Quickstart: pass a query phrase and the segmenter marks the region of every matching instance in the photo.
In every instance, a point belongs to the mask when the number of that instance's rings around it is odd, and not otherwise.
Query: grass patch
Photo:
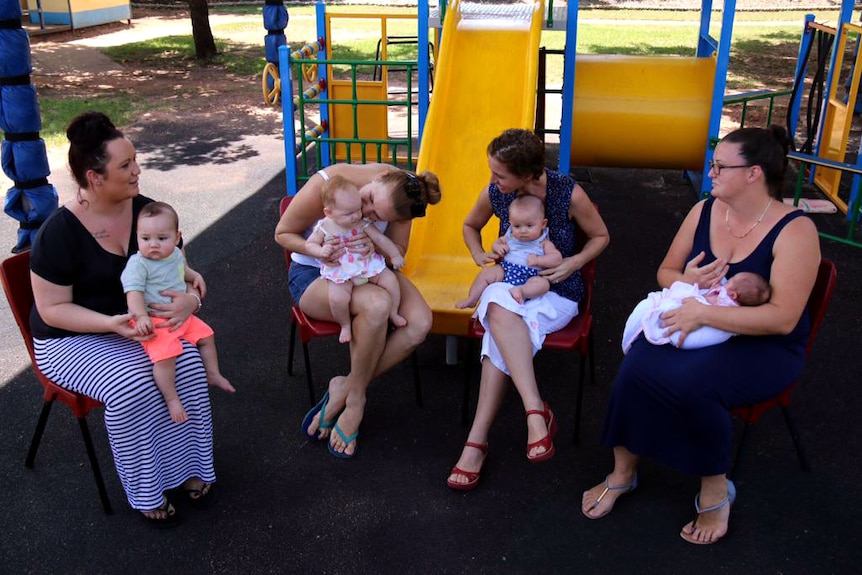
[[[114,60],[128,66],[134,67],[178,70],[203,65],[195,59],[194,41],[192,36],[169,36],[117,46],[101,48],[102,52]],[[253,46],[216,39],[216,47],[219,53],[214,60],[204,65],[223,67],[227,73],[239,76],[258,75],[265,63],[262,46]]]
[[[675,10],[619,10],[597,9],[581,9],[578,14],[580,19],[611,20],[617,21],[622,20],[687,21],[700,22],[700,10],[689,10],[685,11]],[[765,12],[737,10],[734,16],[735,23],[746,22],[761,22],[792,21],[799,22],[801,28],[805,15],[811,11],[773,11]],[[839,10],[817,11],[816,15],[819,21],[837,20],[840,14]],[[720,22],[722,18],[722,13],[716,10],[711,13],[711,22]]]
[[[61,99],[41,97],[39,103],[42,122],[42,129],[40,134],[48,147],[57,146],[65,146],[67,142],[65,132],[70,119],[85,111],[96,110],[104,112],[119,126],[128,125],[143,107],[135,105],[130,97],[114,97],[83,99],[74,98],[68,99]]]

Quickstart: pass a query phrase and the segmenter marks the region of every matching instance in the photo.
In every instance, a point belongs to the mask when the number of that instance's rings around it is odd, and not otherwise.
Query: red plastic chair
[[[25,461],[25,467],[33,469],[36,454],[50,413],[55,400],[67,405],[73,412],[78,421],[103,508],[106,514],[111,514],[112,510],[86,420],[88,414],[92,409],[104,407],[102,403],[86,396],[60,387],[44,375],[39,369],[35,360],[33,344],[29,321],[30,312],[34,302],[29,270],[30,252],[26,251],[6,259],[0,266],[0,276],[5,294],[30,356],[34,373],[44,389],[44,403]]]
[[[741,419],[745,423],[737,449],[734,466],[728,476],[738,471],[743,450],[750,426],[758,423],[762,415],[767,411],[775,407],[780,407],[792,439],[803,470],[809,470],[811,465],[802,447],[798,430],[790,413],[791,395],[797,384],[797,380],[781,393],[771,399],[755,404],[732,409],[731,413]],[[808,307],[811,324],[811,329],[805,349],[807,359],[810,355],[811,349],[830,303],[836,286],[837,278],[836,266],[830,261],[822,258],[816,280],[808,301]]]
[[[587,357],[590,365],[590,382],[595,385],[595,367],[593,347],[593,317],[591,312],[592,300],[596,270],[596,262],[594,258],[581,269],[586,294],[579,305],[579,313],[567,326],[546,336],[542,349],[550,349],[568,351],[576,351],[580,354],[579,373],[576,392],[575,423],[573,441],[578,445],[583,399],[583,389]],[[475,348],[474,341],[483,337],[485,330],[476,318],[471,318],[467,336],[470,343],[468,354],[466,376],[463,388],[462,411],[462,423],[467,426],[469,419],[470,385]],[[579,246],[587,239],[579,235]]]
[[[336,323],[309,318],[299,307],[295,302],[291,306],[291,327],[288,364],[288,374],[292,376],[293,372],[297,326],[302,344],[310,402],[313,407],[316,403],[308,344],[314,338],[337,336],[340,332],[340,326]],[[411,357],[417,406],[423,405],[419,379],[417,355],[414,351]],[[280,201],[279,214],[283,214],[292,200],[292,196],[286,196]],[[286,269],[289,275],[291,263],[291,251],[284,249]]]

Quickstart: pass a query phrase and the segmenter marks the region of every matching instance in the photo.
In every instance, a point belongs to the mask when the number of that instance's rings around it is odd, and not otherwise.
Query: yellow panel
[[[844,162],[852,121],[852,115],[858,95],[859,82],[862,77],[862,51],[857,51],[855,59],[850,91],[845,102],[838,98],[840,73],[833,74],[828,93],[831,95],[827,102],[823,123],[822,137],[818,152],[820,158]],[[829,168],[816,167],[814,182],[833,202],[842,212],[847,213],[847,204],[838,196],[841,177],[841,171]],[[845,21],[842,25],[838,40],[837,55],[834,65],[834,70],[842,70],[846,51],[848,32],[862,33],[862,26]]]
[[[354,135],[354,106],[347,104],[335,104],[330,106],[330,133],[336,138],[388,139],[388,131],[387,106],[382,104],[357,104],[357,112],[358,133]],[[351,81],[333,80],[328,85],[330,99],[343,100],[370,100],[387,101],[386,84],[381,81],[356,81],[356,97],[354,97]],[[377,145],[365,144],[365,161],[377,161]],[[351,162],[363,162],[361,145],[351,145],[350,150]],[[347,159],[347,144],[335,144],[336,160],[343,161]],[[389,146],[381,145],[381,152],[384,163],[389,154]]]
[[[633,167],[701,170],[705,156],[716,60],[709,58],[651,57],[617,55],[605,56],[585,56],[577,56],[576,64],[571,161],[576,166]]]
[[[537,9],[531,22],[523,30],[501,29],[459,29],[460,15],[458,3],[447,11],[435,78],[434,92],[424,129],[417,170],[434,172],[441,180],[442,202],[429,208],[427,217],[414,220],[404,273],[420,290],[434,313],[432,333],[452,335],[466,335],[472,310],[455,310],[455,303],[466,296],[469,287],[479,270],[470,256],[462,237],[463,221],[490,177],[486,153],[487,143],[507,128],[533,128],[535,110],[536,79],[543,10],[541,2],[536,2]],[[498,223],[493,219],[483,230],[483,240],[487,249],[498,235]]]

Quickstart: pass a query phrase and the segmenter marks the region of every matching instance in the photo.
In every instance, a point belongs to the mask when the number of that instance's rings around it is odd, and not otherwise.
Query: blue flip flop
[[[319,431],[332,428],[335,423],[335,419],[329,422],[325,422],[325,412],[329,397],[329,392],[327,391],[318,403],[312,408],[307,413],[304,417],[301,427],[303,433],[306,438],[322,440]],[[314,418],[320,412],[318,428],[314,435],[309,434],[308,430]]]
[[[358,436],[358,430],[349,436],[346,436],[340,426],[335,422],[334,427],[335,431],[345,443],[349,446],[349,443],[354,442]],[[343,459],[349,459],[355,456],[358,445],[354,449],[353,453],[340,452],[335,450],[330,442],[327,443],[329,452],[334,456]]]

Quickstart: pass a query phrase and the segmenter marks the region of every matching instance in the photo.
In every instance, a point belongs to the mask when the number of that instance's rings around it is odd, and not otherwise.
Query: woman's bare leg
[[[528,329],[521,317],[497,305],[493,304],[488,307],[487,315],[491,334],[509,370],[513,382],[522,400],[525,410],[544,410],[544,404],[538,390],[533,363],[532,346]],[[540,441],[550,432],[543,417],[539,415],[527,416],[528,444]],[[534,446],[528,457],[535,457],[545,452],[544,446]]]
[[[504,399],[509,380],[508,376],[496,368],[490,360],[486,358],[482,362],[482,368],[479,393],[476,410],[467,441],[483,445],[487,444],[489,431]],[[485,455],[481,450],[464,445],[456,467],[467,472],[479,472],[484,462]],[[468,482],[468,477],[459,473],[454,473],[449,476],[449,482],[463,484]],[[468,362],[475,358],[467,358]]]
[[[386,341],[391,300],[387,291],[372,284],[354,287],[351,305],[353,338],[350,344],[350,373],[340,382],[347,390],[343,412],[339,416],[336,424],[345,436],[349,437],[358,431],[364,412],[367,388],[373,376]],[[335,451],[351,455],[356,449],[356,442],[346,443],[338,433],[330,433],[330,444]],[[334,402],[330,403],[337,412],[339,404]]]
[[[589,517],[598,518],[608,514],[612,509],[618,497],[628,492],[628,490],[611,488],[631,485],[636,476],[639,457],[621,445],[613,448],[614,458],[614,468],[611,474],[607,476],[606,480],[582,494],[582,512]],[[603,496],[601,495],[607,488],[607,493]]]
[[[387,268],[379,274],[368,280],[386,290],[389,294],[391,299],[391,306],[389,319],[392,324],[397,327],[402,327],[406,325],[407,321],[404,317],[399,314],[399,310],[401,298],[400,287],[397,279],[393,271]]]
[[[401,302],[399,313],[408,321],[406,326],[397,328],[390,332],[386,340],[385,347],[377,362],[373,377],[377,377],[403,361],[425,340],[431,328],[432,322],[432,312],[419,291],[413,284],[400,273],[396,272],[401,294]]]
[[[415,286],[400,273],[396,273],[401,293],[400,313],[407,321],[407,325],[388,332],[388,319],[391,301],[385,291],[378,289],[375,293],[375,312],[366,314],[367,324],[360,327],[357,322],[361,317],[357,314],[354,318],[353,330],[356,335],[366,332],[377,337],[373,345],[351,346],[351,372],[348,377],[351,382],[345,410],[337,422],[347,437],[358,430],[364,411],[366,390],[371,380],[402,361],[424,341],[431,327],[432,315],[429,307]],[[348,445],[338,434],[331,434],[330,442],[334,450],[351,454],[357,449],[354,441]],[[362,368],[358,373],[356,366],[360,364]],[[368,369],[373,364],[370,374]]]
[[[330,307],[329,288],[335,284],[321,278],[311,283],[302,296],[299,303],[300,309],[307,315],[312,318],[324,321],[335,321]],[[326,419],[329,423],[337,416],[344,407],[353,382],[346,376],[336,376],[331,379],[328,387],[329,395],[326,411]],[[328,437],[331,428],[319,429],[319,414],[314,417],[309,427],[309,434],[313,435],[319,430],[320,439]],[[354,345],[351,342],[351,363]],[[357,289],[357,294],[364,290]],[[370,289],[378,289],[375,285]]]
[[[328,419],[345,407],[344,413],[339,418],[339,426],[348,437],[358,429],[364,410],[366,389],[371,380],[405,359],[424,340],[431,328],[432,315],[430,309],[415,286],[400,274],[396,273],[401,291],[400,314],[407,319],[407,325],[388,333],[388,319],[391,300],[386,292],[377,286],[369,285],[355,287],[350,309],[354,315],[353,326],[353,340],[350,347],[351,371],[347,376],[337,376],[332,378],[329,385],[330,398],[327,407]],[[317,319],[333,321],[328,303],[327,284],[324,280],[315,280],[301,298],[300,307],[306,314]],[[347,446],[338,435],[334,433],[332,441],[333,448],[343,452]],[[316,417],[309,428],[309,435],[317,431],[319,421]],[[352,453],[356,445],[352,443],[346,453]],[[321,436],[329,435],[329,430],[321,430]]]

